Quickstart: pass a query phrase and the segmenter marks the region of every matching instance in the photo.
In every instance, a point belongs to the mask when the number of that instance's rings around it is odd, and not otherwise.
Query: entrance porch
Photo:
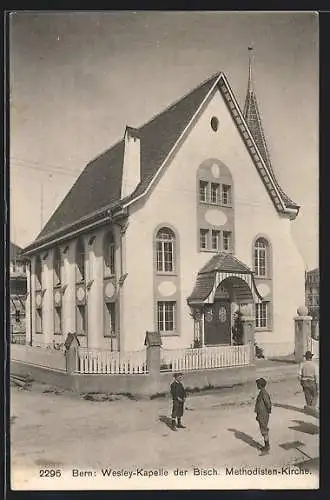
[[[194,347],[241,345],[254,342],[254,311],[255,303],[263,301],[255,285],[252,270],[229,253],[219,253],[210,260],[198,273],[194,289],[188,300],[194,322]]]

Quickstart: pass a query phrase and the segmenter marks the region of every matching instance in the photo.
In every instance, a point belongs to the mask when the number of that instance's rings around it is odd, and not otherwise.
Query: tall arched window
[[[82,240],[81,238],[77,240],[76,249],[76,282],[80,282],[85,280],[85,248],[83,238]]]
[[[53,264],[54,276],[54,286],[60,285],[61,283],[61,264],[62,266],[61,254],[60,250],[57,246],[54,250]]]
[[[109,232],[105,235],[104,240],[104,247],[103,251],[104,259],[104,277],[109,277],[115,275],[115,243],[114,236],[112,232]]]
[[[41,289],[42,285],[42,266],[40,254],[36,256],[35,265],[35,286],[37,290]]]
[[[157,267],[157,272],[175,272],[175,236],[173,231],[167,227],[163,227],[157,232],[156,239],[156,245]]]
[[[256,276],[261,277],[269,277],[269,245],[266,239],[261,237],[256,240],[254,246],[254,269]]]

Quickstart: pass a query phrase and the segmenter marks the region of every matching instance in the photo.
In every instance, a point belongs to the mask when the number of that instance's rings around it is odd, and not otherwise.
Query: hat
[[[306,351],[304,355],[305,358],[308,359],[312,359],[313,355],[314,354],[310,351]]]
[[[265,379],[263,378],[259,378],[256,380],[256,384],[260,387],[265,387],[267,383]]]

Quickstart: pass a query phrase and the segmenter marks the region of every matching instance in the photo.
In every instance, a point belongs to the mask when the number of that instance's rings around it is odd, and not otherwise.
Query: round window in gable
[[[213,116],[211,119],[211,127],[214,132],[216,132],[218,129],[219,121],[217,117]]]

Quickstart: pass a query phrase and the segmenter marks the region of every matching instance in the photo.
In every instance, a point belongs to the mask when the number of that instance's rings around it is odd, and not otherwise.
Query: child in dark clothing
[[[269,418],[272,408],[272,405],[269,393],[265,389],[267,383],[264,378],[260,378],[256,380],[256,384],[259,391],[258,395],[256,399],[255,407],[256,419],[258,421],[261,434],[264,439],[264,446],[260,449],[264,453],[268,453],[270,449],[269,440],[269,430],[268,426]]]
[[[185,428],[181,421],[183,415],[184,407],[184,402],[186,398],[186,393],[184,387],[182,383],[183,377],[183,373],[174,373],[174,379],[170,387],[170,389],[173,401],[172,412],[172,425],[171,427],[174,432],[179,428]],[[176,423],[176,418],[177,420],[177,426]]]

